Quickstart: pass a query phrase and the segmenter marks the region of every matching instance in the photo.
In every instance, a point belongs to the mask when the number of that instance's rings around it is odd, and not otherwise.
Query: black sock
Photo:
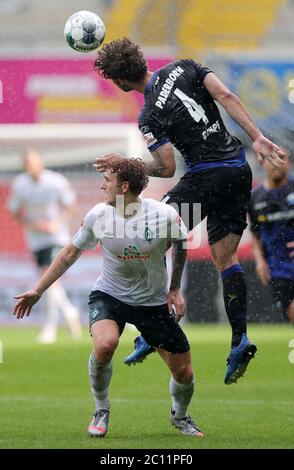
[[[238,346],[241,340],[242,334],[246,332],[247,295],[247,288],[244,273],[240,265],[236,264],[224,270],[221,274],[223,285],[223,294],[226,312],[232,329],[232,347]]]

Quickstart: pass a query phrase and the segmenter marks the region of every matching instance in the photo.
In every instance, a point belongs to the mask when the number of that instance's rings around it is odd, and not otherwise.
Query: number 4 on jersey
[[[177,88],[176,88],[174,92],[174,93],[182,102],[188,110],[193,119],[198,123],[201,119],[207,125],[209,121],[202,106],[197,103],[196,101],[189,97],[187,95]]]

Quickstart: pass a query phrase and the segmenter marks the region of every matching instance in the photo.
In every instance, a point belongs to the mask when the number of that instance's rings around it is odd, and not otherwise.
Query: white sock
[[[109,409],[109,402],[108,395],[109,385],[111,380],[112,374],[112,363],[111,361],[106,364],[99,364],[96,359],[93,350],[89,358],[88,368],[89,372],[90,382],[95,404],[95,410],[104,409]]]
[[[172,398],[172,409],[176,418],[184,418],[187,414],[187,409],[189,405],[193,395],[194,389],[194,380],[189,384],[181,384],[175,381],[175,379],[171,375],[170,386],[170,391]]]

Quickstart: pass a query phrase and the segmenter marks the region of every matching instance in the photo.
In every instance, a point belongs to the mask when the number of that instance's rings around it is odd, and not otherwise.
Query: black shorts
[[[33,254],[35,258],[36,262],[39,267],[46,267],[50,265],[57,254],[60,251],[61,247],[59,246],[52,246],[36,251],[34,251]]]
[[[90,328],[95,322],[106,319],[115,321],[119,325],[120,334],[122,333],[126,323],[134,324],[141,333],[147,343],[154,347],[160,347],[171,353],[183,353],[189,351],[190,347],[187,339],[184,333],[176,321],[174,315],[170,315],[167,304],[155,306],[132,306],[124,303],[106,293],[97,290],[91,292],[89,298],[89,322]]]
[[[202,171],[198,173],[187,173],[180,179],[179,183],[166,194],[163,198],[163,202],[173,205],[180,214],[186,226],[191,230],[202,220],[207,216],[207,227],[209,244],[212,245],[226,236],[230,233],[241,235],[246,227],[246,215],[250,199],[252,183],[252,173],[249,164],[245,163],[243,166],[234,168],[232,167],[223,167],[212,169]],[[193,216],[194,204],[201,204],[201,216],[197,217]],[[189,210],[180,207],[185,203]]]
[[[288,321],[287,311],[289,306],[294,299],[294,280],[288,279],[283,279],[275,278],[270,280],[270,286],[275,308],[277,312],[281,312]]]

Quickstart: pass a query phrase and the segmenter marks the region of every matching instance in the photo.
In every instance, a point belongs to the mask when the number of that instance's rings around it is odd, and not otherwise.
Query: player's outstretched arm
[[[53,261],[47,270],[38,282],[34,289],[20,294],[14,297],[19,300],[14,307],[13,314],[18,318],[22,318],[30,315],[33,306],[40,298],[46,289],[48,289],[55,281],[61,277],[64,273],[79,257],[82,251],[71,243],[63,248]]]
[[[181,283],[183,271],[185,264],[187,254],[187,250],[183,246],[184,244],[182,240],[178,241],[172,241],[172,269],[170,289],[167,298],[167,302],[169,310],[172,311],[173,305],[176,312],[176,318],[178,322],[184,315],[186,310],[186,305],[180,290]]]
[[[257,139],[254,140],[253,144],[253,148],[256,155],[260,163],[262,163],[264,159],[268,160],[274,167],[279,167],[284,164],[284,160],[283,160],[286,156],[285,152],[279,147],[268,139],[263,135],[260,135]]]
[[[151,162],[147,162],[145,163],[147,170],[148,176],[167,178],[173,177],[175,173],[176,168],[176,164],[175,162],[173,146],[169,143],[165,143],[159,147],[155,150],[151,152],[152,158],[153,158]]]
[[[264,251],[262,242],[260,238],[256,234],[252,233],[252,245],[256,266],[256,273],[262,284],[265,286],[268,284],[271,278],[270,274],[270,270],[267,262],[264,255]]]
[[[147,173],[150,176],[168,178],[173,176],[175,172],[176,167],[173,148],[170,142],[162,145],[157,149],[151,153],[153,159],[149,162],[145,162]],[[121,155],[116,153],[112,153],[102,157],[96,158],[95,162],[93,166],[98,172],[103,173],[108,169],[111,164],[126,158]]]
[[[262,163],[263,159],[267,159],[273,166],[278,167],[284,163],[285,153],[282,149],[265,137],[256,125],[240,99],[225,86],[214,73],[208,73],[204,80],[204,85],[212,97],[223,106],[232,119],[234,119],[244,130],[253,142],[253,148],[260,163]]]
[[[126,158],[120,154],[116,153],[111,153],[101,157],[97,157],[95,161],[94,165],[93,165],[97,172],[102,173],[103,173],[108,169],[110,165]]]

